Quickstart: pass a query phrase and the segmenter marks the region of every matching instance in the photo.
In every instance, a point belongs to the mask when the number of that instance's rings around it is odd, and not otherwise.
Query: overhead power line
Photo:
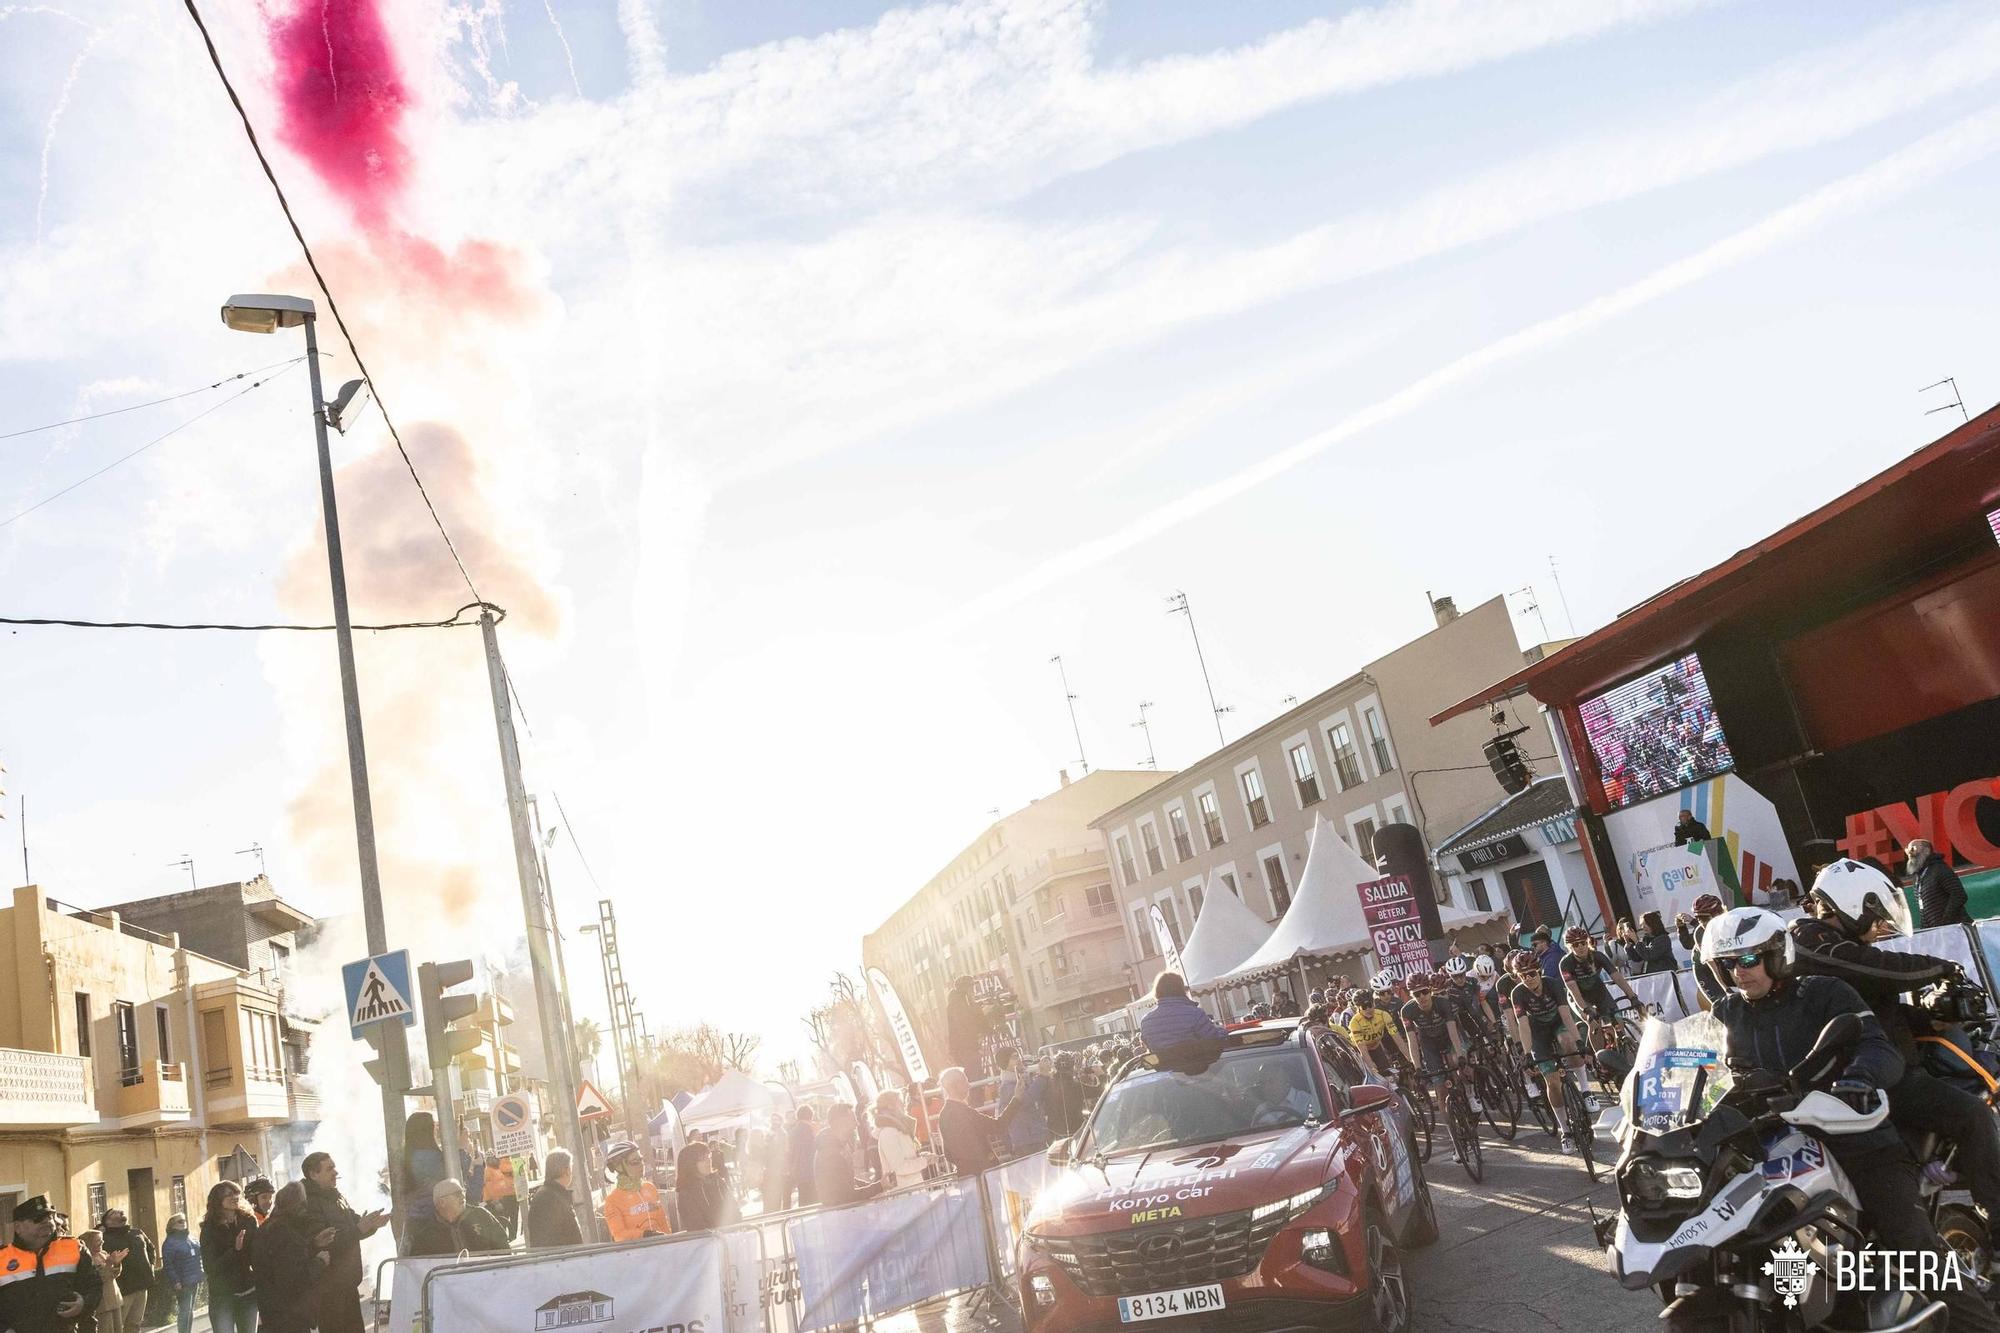
[[[59,627],[113,630],[268,632],[272,631],[331,632],[337,627],[330,624],[152,622],[142,621],[104,621],[68,618],[0,616],[0,625]],[[352,630],[374,632],[426,629],[473,628],[478,622],[448,619],[436,621],[351,625]]]
[[[177,401],[219,388],[225,384],[293,364],[304,359],[304,355],[229,375],[212,383],[147,401],[82,415],[46,424],[0,433],[0,440],[11,439],[136,411]]]
[[[47,505],[130,461],[221,408],[230,404],[276,378],[276,375],[254,381],[235,393],[213,404],[100,468],[0,521],[0,528],[7,527]],[[280,374],[306,360],[301,356],[287,363],[277,363],[285,367]]]
[[[406,467],[466,585],[476,600],[482,598],[421,478],[389,412],[386,401],[364,361],[259,140],[249,116],[222,63],[217,49],[194,0],[184,0],[185,7],[199,31],[213,67],[238,115],[254,153],[299,246],[362,379],[368,384],[375,404]]]

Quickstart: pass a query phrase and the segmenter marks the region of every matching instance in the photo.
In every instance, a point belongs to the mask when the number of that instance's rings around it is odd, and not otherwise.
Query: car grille
[[[1255,1270],[1270,1242],[1287,1220],[1282,1210],[1252,1222],[1249,1210],[1137,1228],[1126,1231],[1052,1239],[1047,1243],[1052,1256],[1071,1280],[1090,1296],[1116,1296],[1205,1284],[1244,1275]]]

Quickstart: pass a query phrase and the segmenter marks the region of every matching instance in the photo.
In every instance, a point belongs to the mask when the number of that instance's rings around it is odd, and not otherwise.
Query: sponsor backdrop
[[[1776,877],[1802,883],[1774,804],[1733,772],[1604,816],[1604,825],[1635,912],[1662,910],[1669,921],[1697,892],[1712,891],[1730,901],[1730,891],[1711,883],[1683,895],[1684,885],[1662,883],[1663,869],[1686,868],[1686,860],[1663,857],[1674,850],[1674,827],[1681,809],[1690,809],[1718,840],[1714,879],[1762,897]]]

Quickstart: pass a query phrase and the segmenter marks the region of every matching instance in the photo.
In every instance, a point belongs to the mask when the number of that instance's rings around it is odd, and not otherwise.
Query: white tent
[[[682,1108],[680,1115],[681,1124],[686,1130],[714,1131],[764,1125],[778,1103],[771,1090],[736,1070],[727,1069],[715,1083],[698,1094]]]
[[[1315,822],[1306,864],[1290,907],[1262,946],[1230,971],[1213,979],[1214,984],[1241,981],[1288,966],[1301,957],[1354,949],[1370,942],[1356,886],[1382,877],[1380,872],[1368,866],[1339,835],[1322,813]]]
[[[1228,888],[1211,880],[1194,928],[1181,954],[1189,987],[1202,987],[1228,974],[1251,955],[1270,937],[1274,930]]]

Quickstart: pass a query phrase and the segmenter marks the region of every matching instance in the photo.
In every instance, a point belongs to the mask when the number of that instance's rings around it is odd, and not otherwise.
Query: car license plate
[[[1220,1283],[1118,1298],[1120,1322],[1129,1323],[1178,1316],[1220,1309],[1225,1305],[1223,1290]]]

